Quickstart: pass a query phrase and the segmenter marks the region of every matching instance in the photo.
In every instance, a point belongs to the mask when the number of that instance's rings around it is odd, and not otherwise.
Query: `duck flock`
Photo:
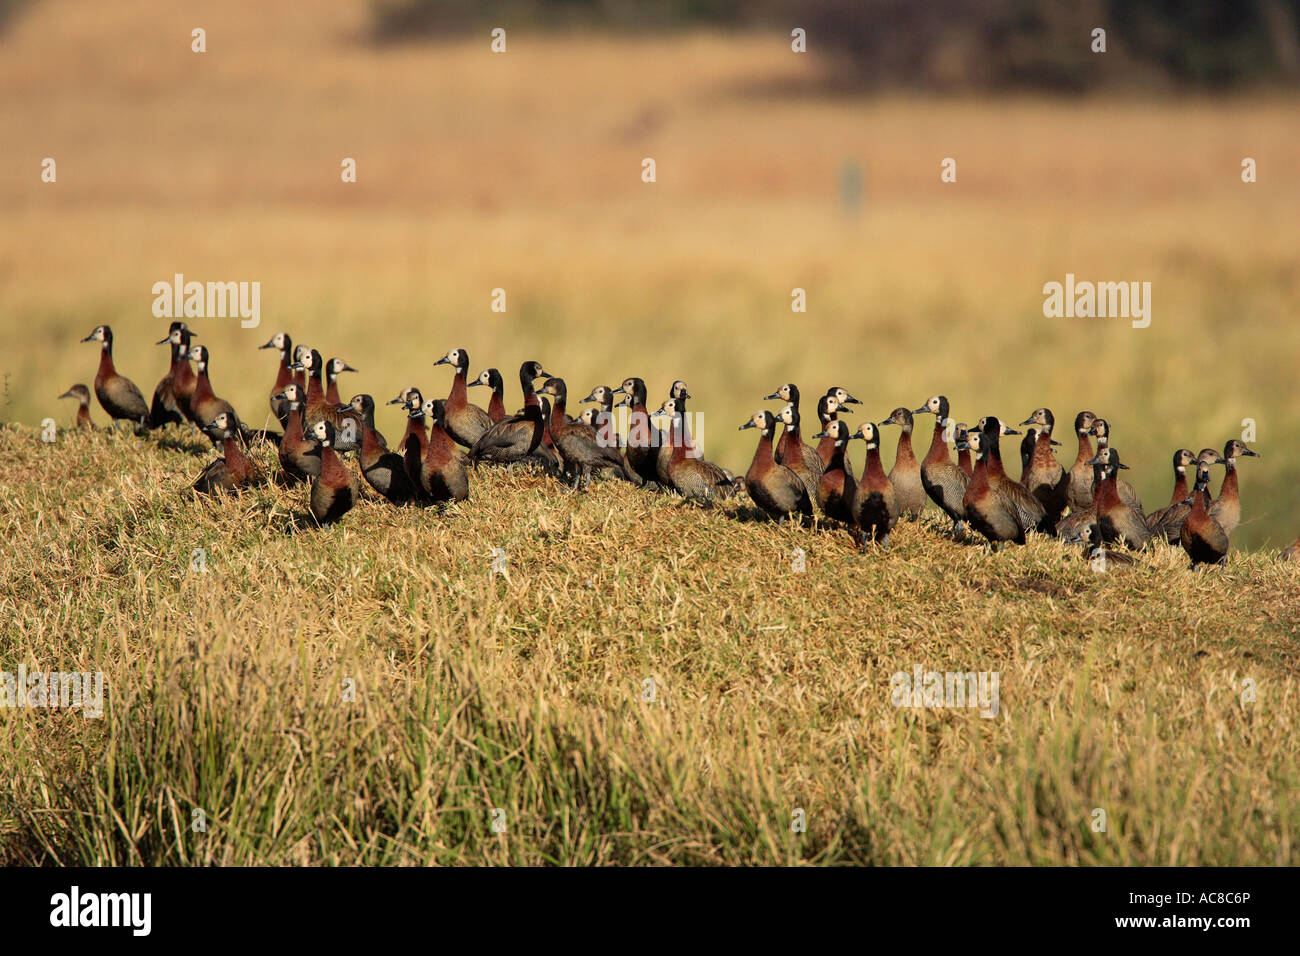
[[[355,452],[360,477],[391,504],[441,506],[470,497],[470,473],[482,465],[537,467],[580,492],[596,470],[609,472],[633,484],[704,502],[745,494],[777,521],[819,522],[846,529],[859,549],[886,548],[899,517],[918,518],[930,500],[952,520],[952,536],[964,540],[967,525],[996,548],[1038,532],[1081,543],[1090,560],[1133,564],[1132,552],[1163,545],[1182,546],[1194,567],[1223,563],[1241,516],[1237,463],[1258,455],[1239,439],[1195,453],[1181,448],[1172,455],[1174,485],[1168,504],[1147,514],[1133,487],[1118,474],[1128,467],[1111,444],[1109,422],[1087,410],[1073,419],[1079,450],[1068,470],[1057,459],[1053,411],[1038,407],[1024,422],[1019,481],[1003,469],[1000,440],[1021,433],[992,415],[971,426],[951,420],[948,398],[936,394],[915,410],[900,406],[878,424],[867,420],[853,429],[841,418],[862,402],[837,385],[818,397],[816,445],[802,439],[799,388],[787,383],[764,399],[784,402],[779,411],[759,410],[739,428],[758,430],[758,446],[743,478],[703,459],[689,432],[686,383],[674,382],[664,403],[650,412],[645,381],[627,377],[618,388],[598,385],[581,402],[594,404],[576,418],[569,416],[567,384],[530,360],[518,370],[524,407],[507,415],[502,375],[492,367],[470,380],[468,352],[454,348],[436,363],[455,369],[448,398],[426,400],[418,388],[408,387],[387,403],[407,412],[407,427],[394,451],[375,427],[375,401],[366,393],[341,403],[336,378],[354,368],[277,334],[261,348],[278,350],[279,365],[269,404],[284,431],[252,430],[212,388],[208,348],[190,345],[195,332],[175,321],[160,344],[171,347],[171,363],[148,405],[138,387],[114,368],[112,329],[101,324],[82,341],[102,344],[94,394],[111,419],[133,422],[141,431],[187,421],[199,427],[221,452],[193,484],[200,494],[234,493],[268,479],[244,451],[252,441],[277,444],[280,469],[273,479],[285,486],[308,485],[310,514],[322,525],[340,520],[360,498],[361,481],[342,455]],[[919,462],[911,446],[915,415],[935,417],[929,450]],[[887,474],[881,462],[882,427],[900,427],[895,464]],[[60,397],[78,399],[77,427],[91,428],[89,388],[77,384]],[[865,464],[859,477],[848,455],[854,439],[866,443]],[[1227,469],[1216,499],[1208,491],[1212,466]],[[487,409],[468,401],[468,388],[488,387]],[[627,435],[618,434],[613,409],[628,405]]]

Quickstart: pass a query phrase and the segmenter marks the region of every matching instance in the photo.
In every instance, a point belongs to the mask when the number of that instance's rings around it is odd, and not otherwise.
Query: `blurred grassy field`
[[[149,288],[161,278],[261,281],[263,327],[244,331],[233,319],[196,322],[213,353],[213,382],[250,420],[261,421],[274,359],[253,349],[280,328],[362,369],[343,388],[385,396],[410,383],[439,394],[450,376],[430,363],[453,345],[468,348],[476,368],[498,365],[511,385],[520,360],[536,357],[579,389],[640,374],[656,396],[684,377],[708,421],[707,453],[735,469],[747,463],[750,443],[733,428],[787,379],[813,394],[833,383],[849,386],[877,418],[943,391],[961,420],[992,413],[1017,420],[1045,404],[1064,422],[1085,406],[1110,419],[1135,483],[1150,503],[1167,498],[1172,450],[1224,444],[1254,418],[1263,459],[1242,468],[1245,520],[1237,547],[1288,543],[1299,530],[1300,412],[1287,398],[1300,348],[1300,272],[1296,271],[1300,138],[1293,100],[923,100],[818,94],[835,65],[816,52],[797,57],[780,35],[688,35],[654,40],[511,35],[507,55],[491,55],[486,38],[377,50],[364,42],[366,5],[357,0],[265,5],[244,0],[166,11],[135,0],[105,5],[48,0],[15,24],[0,59],[0,209],[0,324],[5,417],[30,423],[71,415],[53,396],[94,374],[95,350],[76,341],[100,321],[115,325],[120,368],[149,393],[166,366]],[[1136,331],[1123,320],[1043,319],[1041,287],[1071,271],[1081,279],[1152,281],[1153,325]],[[836,192],[846,162],[862,168],[866,194],[859,218],[844,216]],[[339,182],[342,157],[358,159],[359,183]],[[1240,183],[1240,159],[1258,160],[1260,182]],[[957,158],[958,183],[940,184],[939,162]],[[58,160],[58,184],[39,181],[42,157]],[[208,53],[189,52],[192,27],[207,29]],[[640,182],[642,157],[657,159],[658,183]],[[790,312],[792,288],[807,289],[808,313]],[[490,291],[507,289],[508,312],[490,312]]]

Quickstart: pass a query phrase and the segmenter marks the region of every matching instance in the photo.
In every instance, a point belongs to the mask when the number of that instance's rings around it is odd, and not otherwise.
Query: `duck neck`
[[[1175,468],[1175,481],[1170,503],[1171,507],[1185,500],[1188,496],[1188,489],[1185,469]]]
[[[968,493],[978,494],[989,487],[988,478],[989,472],[987,455],[978,455],[975,460],[970,480],[968,484]],[[969,455],[969,450],[965,454]]]
[[[313,368],[307,387],[307,401],[309,405],[325,401],[325,391],[322,382],[320,370]]]
[[[328,380],[328,385],[325,396],[326,400],[334,405],[341,404],[341,400],[339,395],[336,376],[330,376]]]
[[[551,408],[550,428],[554,429],[560,429],[566,422],[566,410],[567,398],[566,393],[562,392],[554,396]]]
[[[291,409],[282,440],[301,441],[303,437],[304,419],[304,410],[301,403],[295,403]]]
[[[1002,463],[1000,449],[1000,436],[995,435],[989,437],[986,467],[989,478],[994,479],[1001,477],[1007,477]]]
[[[347,481],[347,471],[332,446],[323,446],[321,450],[321,478],[328,483],[340,486]]]
[[[281,391],[290,384],[293,379],[293,374],[289,367],[291,363],[289,355],[287,351],[281,349],[280,356],[280,365],[277,374],[274,386],[274,390],[277,392]]]
[[[502,391],[500,388],[493,387],[491,396],[488,407],[488,411],[490,419],[494,423],[501,421],[506,417]]]
[[[239,447],[239,443],[235,435],[231,434],[224,438],[223,443],[223,454],[228,465],[244,466],[248,464],[247,458]]]
[[[1050,465],[1054,458],[1051,442],[1052,442],[1050,430],[1044,429],[1037,435],[1031,460],[1031,466],[1043,466]]]
[[[465,408],[468,404],[467,395],[467,383],[466,379],[467,369],[458,367],[456,371],[446,404],[447,410],[457,410]]]
[[[103,343],[101,350],[101,356],[97,373],[96,379],[100,381],[114,377],[116,374],[112,354],[111,341],[107,341]]]
[[[1219,499],[1221,500],[1234,501],[1238,500],[1239,494],[1238,479],[1235,464],[1231,459],[1226,464],[1226,473],[1220,490]]]
[[[900,463],[909,464],[915,464],[916,462],[911,440],[912,432],[912,426],[903,425],[897,445],[895,467]]]
[[[1078,450],[1074,464],[1077,467],[1086,467],[1088,462],[1095,456],[1092,446],[1091,440],[1087,432],[1077,432],[1078,446]]]
[[[831,438],[832,443],[832,447],[826,470],[827,473],[838,470],[847,473],[845,466],[845,446]]]
[[[883,483],[887,478],[882,465],[878,444],[874,447],[868,447],[864,470],[864,479],[877,483]]]
[[[749,471],[750,475],[759,475],[769,469],[774,464],[772,435],[770,431],[763,431],[757,444]]]
[[[969,448],[965,448],[958,451],[957,457],[957,461],[959,469],[969,476],[973,475],[973,469],[971,455]]]
[[[923,464],[929,466],[950,461],[946,442],[944,436],[945,427],[940,417],[936,422],[932,435],[932,441]]]

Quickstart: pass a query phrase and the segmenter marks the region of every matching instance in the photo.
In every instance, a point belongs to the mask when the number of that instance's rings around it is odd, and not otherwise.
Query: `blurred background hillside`
[[[94,376],[96,349],[77,341],[101,321],[115,326],[119,369],[149,394],[167,366],[150,287],[171,277],[262,282],[262,327],[245,331],[235,319],[196,320],[216,388],[252,422],[262,422],[275,360],[257,348],[279,329],[361,369],[340,386],[385,400],[410,383],[443,395],[451,373],[431,363],[454,345],[505,374],[509,408],[519,404],[515,368],[535,357],[579,392],[641,374],[658,402],[674,377],[689,381],[710,458],[743,471],[754,443],[735,428],[779,384],[793,379],[811,397],[833,383],[851,388],[875,419],[943,391],[959,420],[994,414],[1018,421],[1047,404],[1064,424],[1082,407],[1105,416],[1149,508],[1168,499],[1173,449],[1223,444],[1253,418],[1263,459],[1242,465],[1245,522],[1233,541],[1243,547],[1290,542],[1300,530],[1300,411],[1290,395],[1299,353],[1297,2],[1254,0],[1242,4],[871,0],[517,3],[216,0],[179,5],[133,0],[0,0],[0,369],[4,420],[72,419],[55,395]],[[1124,320],[1044,319],[1042,285],[1070,272],[1082,279],[1152,282],[1153,324],[1137,331]],[[507,29],[507,53],[490,52],[488,29]],[[358,183],[340,182],[342,158],[357,159]],[[40,181],[42,158],[57,159],[58,183]],[[790,30],[807,30],[807,54],[791,52]],[[1258,162],[1258,183],[1241,182],[1242,158]],[[940,183],[940,162],[956,159],[957,183]],[[492,289],[507,289],[508,312],[490,311]],[[1107,53],[1089,50],[1095,26],[1107,29]],[[793,288],[807,290],[808,312],[790,312]],[[193,28],[207,30],[207,53],[190,52]],[[657,160],[657,183],[641,182],[642,158]],[[398,415],[383,410],[380,429],[400,431]]]

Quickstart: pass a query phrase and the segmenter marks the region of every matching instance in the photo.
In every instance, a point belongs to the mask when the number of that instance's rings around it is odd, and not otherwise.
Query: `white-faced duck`
[[[625,379],[618,390],[625,396],[614,407],[629,406],[625,455],[629,468],[641,481],[643,485],[654,484],[662,490],[668,490],[670,486],[659,483],[657,463],[660,449],[668,439],[658,427],[652,422],[646,405],[647,393],[645,382],[636,376]]]
[[[777,463],[798,471],[798,463],[807,460],[803,450],[805,446],[798,425],[791,427],[788,423],[775,446],[774,459]],[[793,407],[795,422],[800,421],[800,391],[795,383],[787,383],[782,385],[774,392],[764,397],[764,400],[781,400]],[[779,413],[776,417],[781,420]]]
[[[816,492],[816,502],[823,515],[829,519],[848,525],[854,524],[852,505],[857,482],[848,469],[847,446],[852,436],[847,423],[836,419],[827,423],[823,432],[813,436],[824,441],[828,439],[832,442],[832,453],[825,470],[819,480]],[[824,396],[823,400],[835,401],[834,397]]]
[[[307,376],[307,400],[304,417],[307,430],[311,432],[315,424],[320,421],[327,421],[335,428],[330,447],[334,453],[359,450],[361,438],[361,415],[352,408],[328,400],[324,380],[326,364],[318,350],[302,348],[298,361],[291,367],[292,371],[304,371]]]
[[[1156,540],[1163,540],[1172,545],[1178,544],[1182,523],[1190,509],[1190,504],[1183,504],[1188,498],[1187,468],[1197,461],[1195,454],[1189,449],[1178,449],[1173,456],[1174,484],[1169,506],[1158,509],[1145,517],[1147,525]]]
[[[899,502],[901,513],[913,519],[919,518],[924,509],[927,497],[922,480],[920,466],[915,456],[912,441],[912,435],[914,426],[913,413],[905,407],[898,407],[892,411],[887,419],[881,422],[879,426],[898,425],[902,430],[897,444],[895,460],[889,475]]]
[[[1131,567],[1137,563],[1135,558],[1129,553],[1105,548],[1101,531],[1099,525],[1094,522],[1085,525],[1076,533],[1065,539],[1066,544],[1083,544],[1083,557],[1092,563],[1094,569],[1103,570],[1110,566]]]
[[[954,447],[957,452],[957,466],[965,474],[968,481],[973,474],[973,467],[971,451],[967,440],[969,427],[965,422],[957,422],[954,426]]]
[[[508,417],[488,428],[471,448],[469,458],[475,465],[482,461],[508,463],[522,461],[533,455],[542,444],[546,426],[534,383],[537,378],[550,378],[537,361],[526,361],[520,367],[519,378],[524,397],[524,407],[521,413]]]
[[[336,522],[354,506],[360,495],[360,486],[357,477],[344,464],[333,448],[337,430],[331,421],[322,420],[315,423],[311,430],[316,442],[313,453],[321,458],[320,474],[312,481],[310,493],[310,510],[317,523],[327,525]]]
[[[1103,540],[1108,543],[1120,541],[1131,549],[1142,550],[1150,544],[1152,536],[1144,515],[1120,497],[1117,485],[1118,470],[1129,468],[1120,461],[1118,452],[1108,445],[1100,447],[1092,463],[1102,467],[1101,479],[1094,493],[1094,509]]]
[[[1054,416],[1050,409],[1040,406],[1021,425],[1036,425],[1033,447],[1029,460],[1023,471],[1021,484],[1037,499],[1044,509],[1044,516],[1037,529],[1047,534],[1055,534],[1057,524],[1067,507],[1070,480],[1070,476],[1057,460],[1052,449],[1053,444]]]
[[[1225,560],[1229,546],[1228,535],[1221,526],[1209,513],[1205,505],[1210,480],[1209,471],[1203,461],[1198,463],[1196,483],[1189,503],[1191,507],[1180,531],[1180,543],[1190,559],[1192,569],[1197,570],[1203,565],[1221,564]]]
[[[116,371],[113,358],[113,335],[110,325],[99,325],[82,342],[98,341],[101,345],[101,358],[94,382],[95,393],[101,405],[113,420],[127,420],[143,428],[148,424],[150,411],[140,390],[134,383]]]
[[[930,447],[920,466],[922,487],[931,500],[953,521],[952,534],[962,536],[965,517],[963,502],[969,477],[950,457],[947,446],[947,431],[951,427],[956,430],[949,416],[949,402],[945,395],[934,395],[912,414],[935,414],[935,421]],[[968,444],[964,452],[969,460]]]
[[[422,394],[418,388],[408,387],[387,404],[400,404],[407,415],[406,429],[398,445],[404,461],[407,474],[417,492],[421,492],[420,476],[422,464],[428,445],[428,433],[425,421],[426,415]]]
[[[791,514],[798,514],[808,518],[812,518],[812,499],[805,484],[795,472],[775,461],[773,442],[776,420],[770,411],[762,410],[755,413],[740,429],[759,428],[760,435],[751,464],[745,476],[745,488],[751,498],[764,512],[782,522]]]
[[[316,440],[304,433],[305,389],[291,381],[283,391],[272,396],[272,400],[288,410],[285,429],[278,448],[278,455],[281,466],[281,484],[292,485],[305,481],[320,474],[321,458],[315,451]]]
[[[151,427],[157,428],[169,424],[183,424],[191,420],[193,395],[197,384],[197,379],[189,363],[190,338],[195,334],[183,322],[173,321],[170,327],[168,336],[156,344],[169,346],[170,358],[168,371],[156,387],[151,404],[150,421]]]
[[[259,483],[264,480],[261,473],[241,449],[239,421],[232,412],[222,411],[202,429],[222,450],[222,455],[207,466],[199,476],[194,485],[196,491],[209,494],[229,492],[238,493],[242,488]]]
[[[611,467],[623,475],[624,463],[616,442],[612,445],[603,444],[595,433],[583,423],[567,418],[567,386],[563,379],[551,377],[544,383],[541,392],[552,397],[554,401],[548,424],[549,432],[555,448],[563,463],[565,470],[574,474],[573,487],[576,490],[590,483],[591,469]]]
[[[332,358],[325,364],[326,388],[326,401],[336,405],[342,404],[337,383],[338,376],[344,372],[355,372],[359,371],[340,358]]]
[[[673,382],[670,388],[668,398],[673,401],[679,418],[679,426],[662,431],[659,436],[662,441],[657,450],[656,467],[657,480],[664,488],[672,488],[672,483],[668,475],[668,465],[674,455],[675,442],[683,443],[686,452],[693,452],[695,448],[689,429],[685,424],[687,417],[687,403],[691,396],[684,381],[678,380]]]
[[[776,415],[777,421],[784,425],[782,440],[788,435],[793,436],[786,446],[786,455],[781,464],[795,472],[804,483],[809,492],[810,498],[815,498],[817,486],[825,466],[816,448],[803,441],[798,407],[792,403],[787,403]]]
[[[1225,444],[1222,460],[1226,467],[1226,473],[1218,497],[1209,508],[1209,514],[1222,528],[1229,537],[1241,523],[1241,508],[1236,465],[1239,457],[1261,457],[1241,440],[1233,439]]]
[[[61,399],[74,398],[79,402],[74,424],[76,428],[89,430],[94,428],[89,409],[91,394],[89,388],[83,384],[75,384],[57,398]]]
[[[839,406],[843,409],[846,405],[863,404],[860,400],[854,397],[845,389],[839,386],[832,386],[827,390],[826,394],[835,398]]]
[[[491,394],[487,410],[490,421],[494,424],[503,420],[506,416],[503,379],[497,368],[488,368],[481,372],[474,381],[468,383],[467,387],[485,386],[491,388]]]
[[[456,449],[455,442],[446,429],[446,408],[444,400],[429,400],[424,403],[423,411],[430,424],[430,434],[426,454],[421,466],[420,485],[424,499],[436,505],[465,500],[469,497],[469,485],[466,467]]]
[[[1090,410],[1078,412],[1074,424],[1078,447],[1076,457],[1069,471],[1069,481],[1067,495],[1067,504],[1072,514],[1091,509],[1094,484],[1094,468],[1089,463],[1095,456],[1095,451],[1092,445],[1091,436],[1096,417]]]
[[[211,422],[224,412],[237,422],[238,418],[232,405],[214,394],[209,375],[210,359],[209,352],[206,346],[199,345],[192,348],[189,353],[189,358],[195,361],[197,374],[196,385],[192,400],[192,407],[198,418],[207,422]],[[211,438],[211,433],[204,430]]]
[[[467,396],[469,361],[469,354],[465,349],[453,348],[435,363],[435,367],[441,365],[451,365],[455,370],[452,386],[446,401],[447,430],[457,443],[467,448],[472,448],[474,444],[494,422],[487,411],[469,402]]]
[[[1118,492],[1122,500],[1140,514],[1145,514],[1141,500],[1134,488],[1125,479],[1117,479],[1117,486]],[[1110,426],[1104,418],[1095,418],[1093,425],[1093,434],[1096,438],[1098,451],[1109,444],[1110,437]],[[1095,484],[1093,488],[1094,496],[1096,491]]]
[[[408,504],[417,497],[416,487],[409,478],[403,456],[389,450],[374,427],[374,400],[369,394],[361,393],[353,397],[348,405],[362,417],[361,441],[358,456],[363,478],[377,492],[391,503],[397,505]]]
[[[655,415],[668,417],[673,437],[672,452],[667,469],[669,482],[674,490],[683,497],[697,501],[708,501],[730,497],[734,494],[732,476],[723,469],[701,457],[698,449],[688,450],[686,442],[681,433],[685,430],[684,413],[678,410],[676,400],[667,398]]]
[[[270,405],[273,415],[279,420],[282,427],[287,429],[290,412],[287,401],[276,396],[282,396],[286,387],[294,381],[294,374],[292,367],[296,361],[292,339],[288,333],[278,332],[266,343],[258,349],[277,349],[279,356],[279,365],[274,383],[270,391]]]
[[[857,529],[853,533],[859,549],[866,552],[868,541],[877,542],[883,549],[888,550],[889,536],[901,513],[901,504],[892,482],[884,471],[880,456],[880,434],[877,425],[864,421],[852,438],[864,440],[867,450],[862,479],[856,486],[851,507],[853,522]]]
[[[836,442],[829,426],[838,419],[840,414],[852,414],[852,409],[842,405],[834,393],[843,389],[833,388],[818,400],[817,413],[821,429],[816,451],[823,464],[823,469],[829,466],[836,447]],[[847,474],[853,475],[849,459],[845,459],[844,464]]]
[[[1007,476],[1002,465],[999,442],[1003,434],[1019,434],[1015,430],[1007,428],[996,417],[982,418],[977,428],[967,431],[966,440],[976,457],[972,475],[962,500],[967,522],[988,540],[995,550],[1003,541],[1025,544],[1027,532],[1036,528],[1043,517],[1043,507],[1024,487]]]

